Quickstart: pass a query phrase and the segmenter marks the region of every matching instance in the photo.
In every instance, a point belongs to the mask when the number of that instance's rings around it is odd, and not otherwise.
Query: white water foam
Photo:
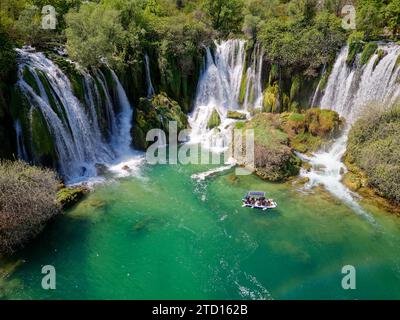
[[[365,212],[355,199],[351,191],[341,183],[342,176],[346,169],[342,161],[346,149],[348,133],[351,125],[367,110],[370,105],[375,105],[387,110],[400,100],[400,87],[397,83],[400,78],[400,67],[395,65],[400,53],[400,46],[393,44],[389,45],[379,45],[379,49],[384,50],[387,54],[378,62],[378,54],[374,54],[365,66],[349,67],[346,62],[348,47],[343,48],[338,56],[328,80],[327,86],[321,101],[321,108],[337,111],[341,116],[345,117],[347,126],[342,137],[336,140],[329,151],[321,151],[310,157],[303,156],[303,158],[311,163],[312,167],[311,171],[302,170],[301,175],[311,180],[306,186],[310,188],[317,185],[322,185],[336,197],[340,199],[355,211],[373,222],[372,216]]]

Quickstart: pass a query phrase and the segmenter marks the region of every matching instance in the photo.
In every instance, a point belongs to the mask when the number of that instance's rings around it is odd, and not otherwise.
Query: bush
[[[284,181],[293,176],[297,175],[299,172],[301,164],[301,160],[294,155],[290,146],[288,135],[279,128],[279,115],[268,113],[259,113],[244,125],[244,129],[254,129],[254,157],[255,173],[263,179],[276,182],[280,181]]]
[[[44,227],[47,221],[59,212],[59,208],[55,201],[59,183],[55,173],[48,169],[42,169],[37,167],[33,167],[21,161],[12,162],[3,160],[0,164],[0,254],[4,254],[11,253],[22,246],[30,239],[38,235]]]
[[[400,144],[399,140],[400,132],[400,105],[389,111],[381,113],[372,112],[366,115],[357,121],[352,128],[349,135],[347,150],[347,160],[350,164],[354,164],[365,172],[369,185],[375,189],[378,193],[391,201],[397,205],[400,205]]]

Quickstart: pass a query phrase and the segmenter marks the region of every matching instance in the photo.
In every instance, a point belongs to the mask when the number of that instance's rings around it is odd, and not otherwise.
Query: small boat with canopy
[[[267,199],[265,193],[266,192],[256,191],[250,191],[243,197],[242,202],[242,207],[250,207],[254,209],[261,209],[264,211],[270,209],[278,208],[277,207],[277,203],[272,199]]]

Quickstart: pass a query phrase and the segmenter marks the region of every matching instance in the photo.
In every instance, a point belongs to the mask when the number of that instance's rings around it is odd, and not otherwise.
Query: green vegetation
[[[351,33],[347,41],[349,48],[348,56],[346,62],[349,66],[353,64],[355,60],[357,54],[361,52],[363,49],[365,36],[363,32],[356,31],[352,33]]]
[[[133,135],[136,137],[133,141],[136,148],[144,151],[152,142],[146,141],[146,133],[152,129],[161,129],[168,133],[169,123],[171,121],[177,121],[178,132],[187,128],[188,124],[187,119],[187,115],[183,113],[179,104],[175,101],[169,98],[164,92],[155,96],[150,100],[146,98],[141,98],[139,105],[135,108],[134,115]]]
[[[244,18],[243,14],[244,2],[243,0],[204,0],[202,6],[207,16],[210,20],[214,29],[218,31],[223,35],[228,35],[231,33],[235,33],[239,32]]]
[[[400,0],[358,0],[356,7],[356,15],[357,29],[364,32],[367,39],[374,40],[380,37],[388,37],[397,38],[400,26]]]
[[[56,202],[61,209],[66,210],[71,208],[83,198],[88,192],[87,188],[82,187],[68,188],[64,187],[59,191],[58,192],[56,196]]]
[[[351,171],[361,178],[357,179],[359,186],[370,186],[380,195],[388,199],[396,205],[400,205],[400,166],[399,162],[400,152],[400,144],[398,139],[400,132],[400,107],[395,107],[392,110],[380,113],[376,112],[370,112],[357,121],[352,128],[349,135],[346,157],[346,161],[350,166]],[[363,175],[368,183],[362,183]]]
[[[376,51],[378,47],[379,46],[375,43],[373,42],[369,42],[364,48],[362,52],[360,61],[361,65],[363,65],[367,64],[369,60]]]
[[[36,160],[38,164],[46,165],[51,167],[55,167],[55,163],[53,162],[57,160],[57,152],[56,154],[53,138],[49,131],[45,120],[40,110],[35,107],[32,112],[31,124],[32,146],[35,152]]]
[[[242,112],[229,110],[227,113],[227,118],[239,120],[245,120],[246,118],[246,114]]]
[[[57,190],[59,185],[56,175],[53,171],[30,166],[22,162],[1,161],[0,164],[0,254],[6,254],[11,253],[22,246],[30,239],[36,236],[44,227],[47,221],[59,212],[59,208],[55,202]]]
[[[310,109],[303,113],[289,113],[287,112],[279,114],[269,113],[260,113],[256,115],[248,122],[240,122],[236,123],[236,129],[253,129],[255,142],[255,171],[257,175],[264,179],[272,181],[282,181],[297,175],[302,164],[300,159],[294,154],[294,150],[304,153],[317,150],[324,144],[329,143],[332,139],[338,135],[342,127],[342,121],[336,112],[330,110]]]
[[[221,120],[219,115],[217,111],[214,109],[208,121],[207,126],[208,129],[212,129],[217,127],[221,124]]]
[[[279,121],[275,114],[260,113],[244,125],[245,130],[250,129],[254,129],[254,157],[255,173],[263,179],[271,181],[283,181],[298,174],[301,166],[301,160],[295,156],[289,145],[289,140],[287,134],[278,128],[279,124]]]
[[[283,17],[279,16],[271,19],[262,26],[260,31],[259,38],[264,45],[264,49],[268,60],[281,66],[296,70],[302,70],[305,75],[316,77],[320,67],[324,64],[333,60],[338,50],[344,44],[345,36],[340,24],[340,19],[329,13],[325,12],[316,15],[314,6],[310,6],[310,1],[305,1],[303,6],[295,9],[293,15],[290,10],[288,15]]]

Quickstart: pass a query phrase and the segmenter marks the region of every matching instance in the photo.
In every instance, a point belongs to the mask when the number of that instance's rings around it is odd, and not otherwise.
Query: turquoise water
[[[291,184],[277,184],[267,183],[252,175],[235,177],[233,169],[200,183],[190,178],[191,174],[207,170],[204,166],[159,166],[143,166],[140,176],[128,178],[98,187],[88,198],[68,213],[55,219],[38,239],[12,259],[2,262],[3,273],[7,269],[11,275],[5,280],[0,280],[0,294],[3,298],[54,299],[318,299],[400,299],[400,218],[367,205],[363,206],[376,220],[375,224],[358,215],[322,190],[307,192]],[[264,212],[241,207],[240,199],[247,190],[263,190],[278,201],[279,209],[272,211]],[[54,265],[57,273],[57,289],[48,291],[41,289],[42,265]],[[354,265],[357,272],[357,290],[343,290],[341,268],[345,265]]]

